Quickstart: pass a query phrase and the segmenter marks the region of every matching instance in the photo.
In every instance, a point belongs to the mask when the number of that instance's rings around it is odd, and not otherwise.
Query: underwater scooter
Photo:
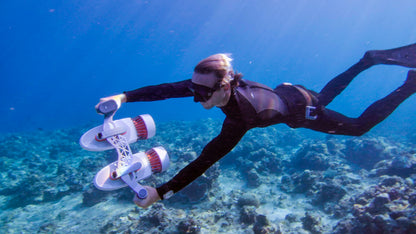
[[[116,149],[118,154],[118,160],[106,166],[97,173],[94,179],[94,184],[98,189],[107,191],[119,189],[128,186],[137,194],[138,198],[143,199],[147,198],[147,190],[138,182],[149,177],[154,173],[159,173],[168,169],[170,161],[167,152],[163,147],[156,147],[144,152],[140,152],[133,154],[129,144],[133,143],[139,140],[149,139],[155,135],[156,129],[153,118],[149,114],[140,115],[134,118],[126,118],[113,121],[113,117],[118,108],[117,104],[113,99],[99,104],[97,112],[104,115],[104,124],[91,129],[82,135],[79,142],[84,149],[91,151],[102,151],[112,149]]]

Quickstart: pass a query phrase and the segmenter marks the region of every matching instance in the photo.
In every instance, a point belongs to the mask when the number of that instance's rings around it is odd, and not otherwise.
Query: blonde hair
[[[215,54],[208,57],[202,60],[198,63],[194,69],[194,72],[202,74],[208,74],[213,73],[215,74],[217,78],[222,80],[222,84],[228,83],[232,83],[235,77],[235,75],[232,67],[231,62],[233,59],[231,58],[231,54],[219,53],[220,54]],[[243,75],[239,74],[239,78]]]

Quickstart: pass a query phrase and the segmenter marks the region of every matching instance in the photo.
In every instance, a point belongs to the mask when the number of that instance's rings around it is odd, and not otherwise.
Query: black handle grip
[[[114,113],[118,108],[116,101],[112,100],[110,100],[105,102],[104,102],[99,105],[97,111],[97,112],[102,114],[107,115]]]

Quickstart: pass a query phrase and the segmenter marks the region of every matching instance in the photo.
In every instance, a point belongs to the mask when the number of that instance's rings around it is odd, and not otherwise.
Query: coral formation
[[[0,138],[0,164],[3,169],[0,173],[0,226],[5,233],[68,233],[213,233],[218,232],[237,233],[416,233],[416,154],[413,142],[399,137],[387,139],[381,136],[345,137],[319,135],[311,138],[311,133],[279,126],[250,130],[231,153],[217,163],[191,184],[168,200],[156,203],[146,210],[134,206],[132,202],[133,192],[127,188],[114,191],[99,191],[92,184],[92,179],[99,169],[116,159],[115,151],[99,152],[89,152],[81,149],[78,144],[78,137],[91,125],[82,128],[7,134]],[[221,122],[211,119],[201,122],[175,122],[161,123],[158,127],[158,133],[154,138],[130,145],[134,151],[144,151],[158,145],[164,146],[170,154],[171,166],[167,172],[153,176],[142,183],[151,186],[158,186],[172,178],[176,173],[197,157],[207,143],[220,132]]]

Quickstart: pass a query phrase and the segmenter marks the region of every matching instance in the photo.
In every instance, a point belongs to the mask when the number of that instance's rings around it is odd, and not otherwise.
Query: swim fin
[[[386,50],[375,50],[367,51],[364,56],[364,59],[367,59],[373,62],[373,65],[380,64],[387,64],[398,65],[411,68],[416,68],[416,43],[413,44],[397,48]]]

